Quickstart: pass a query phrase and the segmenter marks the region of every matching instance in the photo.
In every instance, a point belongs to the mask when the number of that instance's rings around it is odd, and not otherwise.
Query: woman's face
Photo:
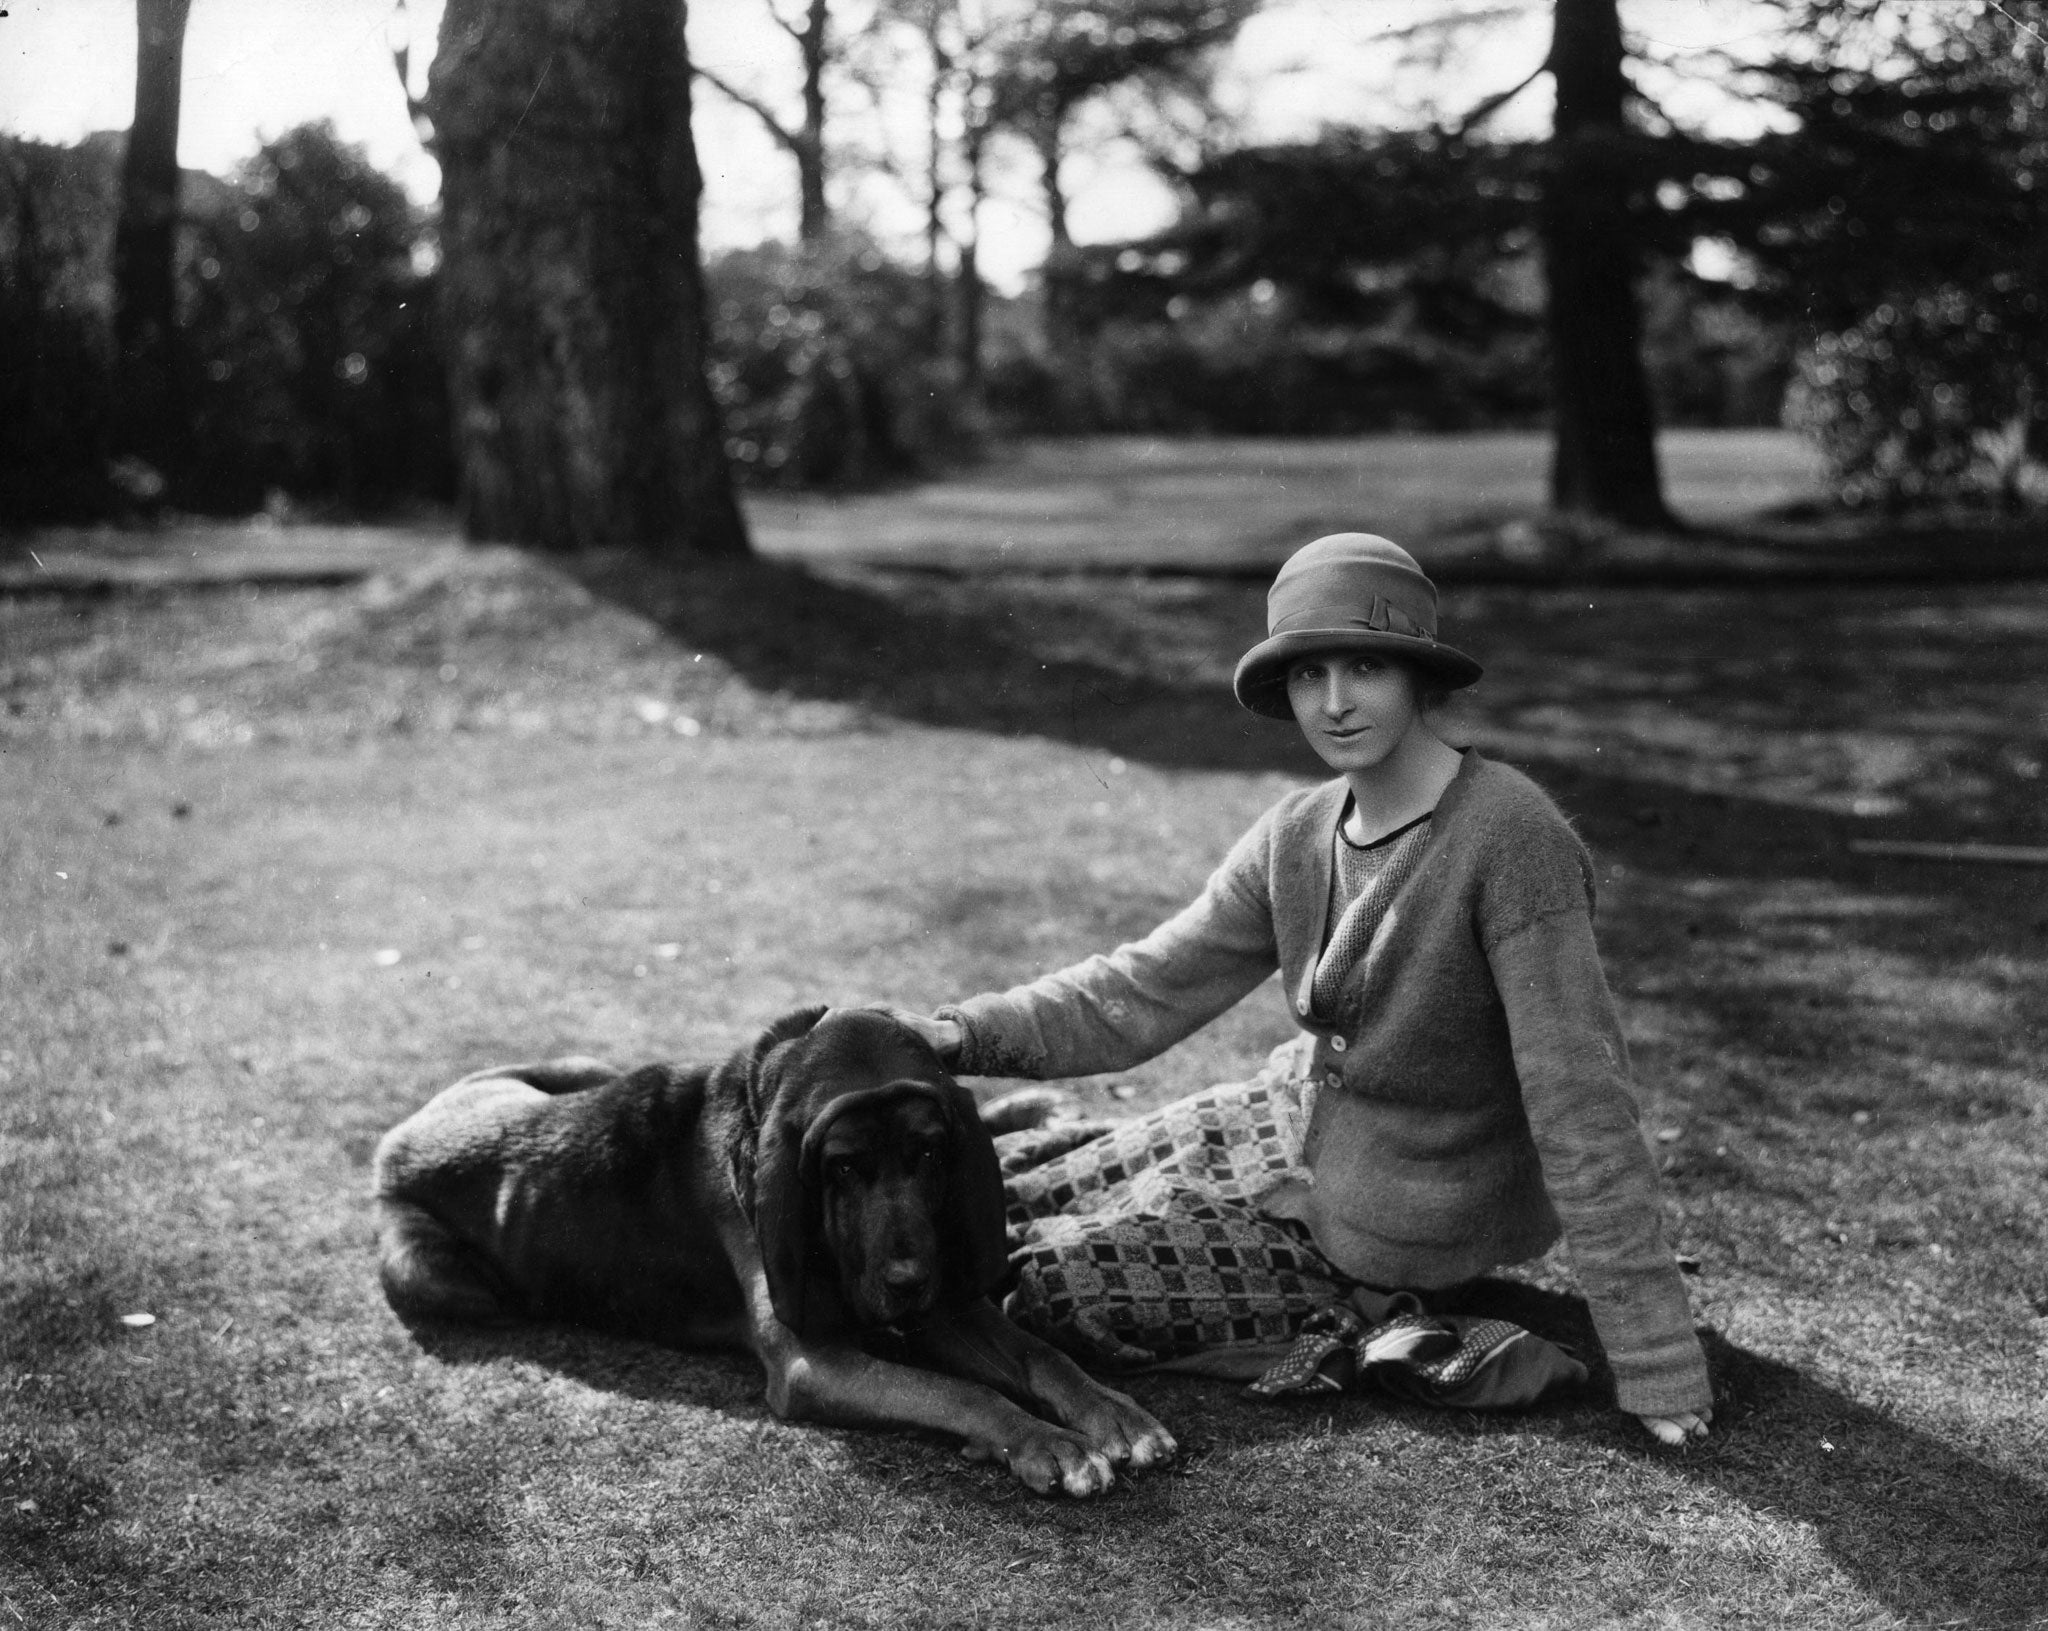
[[[1316,752],[1333,769],[1344,774],[1370,770],[1384,763],[1422,718],[1413,676],[1406,666],[1367,652],[1329,652],[1298,658],[1288,669],[1288,696],[1298,725]]]

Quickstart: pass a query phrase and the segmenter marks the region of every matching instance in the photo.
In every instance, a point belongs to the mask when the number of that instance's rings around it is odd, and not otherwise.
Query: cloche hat
[[[1323,536],[1297,550],[1282,566],[1268,595],[1268,637],[1245,654],[1234,673],[1234,692],[1250,711],[1282,720],[1294,718],[1287,692],[1288,667],[1302,656],[1332,651],[1373,651],[1406,660],[1454,689],[1472,684],[1484,671],[1474,659],[1437,639],[1437,595],[1435,586],[1406,551],[1381,536],[1353,532]]]

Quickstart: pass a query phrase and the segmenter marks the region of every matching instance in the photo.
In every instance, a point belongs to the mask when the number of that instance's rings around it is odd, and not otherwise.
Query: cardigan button
[[[1343,1053],[1348,1046],[1346,1038],[1341,1035],[1336,1035],[1329,1038],[1329,1044],[1333,1052]]]
[[[1332,1090],[1342,1088],[1342,1075],[1336,1071],[1330,1071],[1324,1078],[1324,1085]]]

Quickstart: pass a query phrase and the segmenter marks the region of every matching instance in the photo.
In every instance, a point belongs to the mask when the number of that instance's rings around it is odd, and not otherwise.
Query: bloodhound
[[[1115,1468],[1144,1469],[1175,1454],[1173,1437],[1131,1399],[1092,1380],[1068,1357],[1014,1326],[988,1298],[1006,1270],[1003,1194],[994,1148],[972,1100],[918,1035],[873,1010],[811,1008],[787,1016],[720,1066],[653,1065],[622,1074],[589,1059],[493,1069],[459,1080],[382,1138],[374,1160],[383,1289],[401,1318],[493,1323],[535,1318],[579,1322],[675,1347],[747,1346],[762,1362],[769,1405],[781,1418],[929,1428],[961,1437],[969,1454],[999,1460],[1034,1491],[1090,1495],[1111,1486]],[[910,1364],[869,1351],[885,1344]]]

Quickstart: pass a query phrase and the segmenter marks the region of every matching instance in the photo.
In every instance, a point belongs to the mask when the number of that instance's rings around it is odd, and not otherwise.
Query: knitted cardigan
[[[1375,1287],[1439,1288],[1542,1253],[1563,1234],[1615,1377],[1619,1406],[1642,1415],[1704,1410],[1712,1399],[1682,1280],[1664,1238],[1654,1165],[1643,1141],[1619,1023],[1594,945],[1592,860],[1556,805],[1523,774],[1470,752],[1437,807],[1427,849],[1352,971],[1335,1022],[1313,1012],[1309,990],[1327,929],[1333,837],[1348,794],[1342,779],[1284,796],[1238,842],[1195,901],[1144,939],[1016,988],[940,1010],[963,1025],[962,1074],[1057,1078],[1125,1069],[1151,1058],[1231,1007],[1279,968],[1318,1085],[1303,1157],[1314,1179],[1304,1218],[1323,1254],[1348,1274]]]

